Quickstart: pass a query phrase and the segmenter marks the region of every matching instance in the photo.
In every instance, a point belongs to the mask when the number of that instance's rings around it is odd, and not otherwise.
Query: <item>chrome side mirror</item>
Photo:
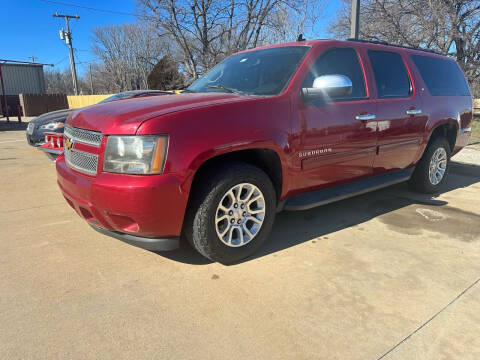
[[[344,75],[335,74],[331,75],[325,75],[315,78],[313,84],[311,88],[302,88],[302,94],[305,99],[312,100],[322,98],[338,99],[349,95],[352,91],[352,83],[350,79]]]

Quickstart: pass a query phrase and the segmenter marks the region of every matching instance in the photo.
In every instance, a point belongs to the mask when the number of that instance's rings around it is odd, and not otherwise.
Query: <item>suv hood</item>
[[[124,134],[128,135],[135,134],[140,125],[145,121],[154,118],[170,113],[182,111],[200,107],[208,106],[231,102],[244,101],[252,98],[252,96],[241,95],[225,93],[190,93],[186,94],[179,94],[167,96],[160,96],[128,99],[93,105],[76,111],[68,118],[67,124],[74,127],[101,132],[105,134]]]

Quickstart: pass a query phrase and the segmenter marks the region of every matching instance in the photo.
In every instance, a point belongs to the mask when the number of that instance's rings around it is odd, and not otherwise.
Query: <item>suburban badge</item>
[[[309,156],[332,152],[332,149],[330,148],[327,148],[323,149],[317,149],[309,151],[300,152],[298,155],[300,158]]]

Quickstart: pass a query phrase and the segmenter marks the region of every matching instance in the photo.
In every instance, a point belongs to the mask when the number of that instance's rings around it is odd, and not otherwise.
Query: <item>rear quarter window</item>
[[[419,55],[412,55],[411,57],[424,81],[429,92],[433,96],[470,96],[470,91],[466,80],[459,66],[455,61],[446,59]]]

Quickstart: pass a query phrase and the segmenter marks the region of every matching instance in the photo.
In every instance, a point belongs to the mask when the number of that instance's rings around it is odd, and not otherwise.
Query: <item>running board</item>
[[[297,195],[286,200],[283,209],[290,211],[305,210],[330,203],[359,195],[409,180],[415,167],[411,167],[406,169],[393,171],[388,173],[358,180],[348,183]]]

